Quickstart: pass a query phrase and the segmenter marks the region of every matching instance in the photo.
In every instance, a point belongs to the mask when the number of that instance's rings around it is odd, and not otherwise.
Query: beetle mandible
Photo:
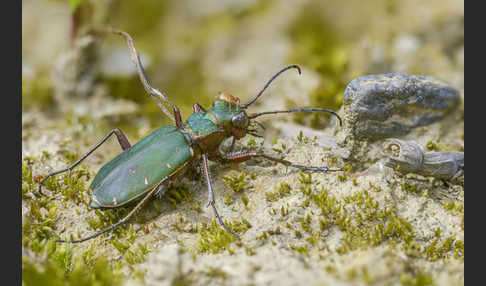
[[[217,161],[221,163],[242,162],[254,158],[263,158],[305,171],[341,171],[341,169],[330,169],[326,167],[317,167],[298,165],[288,161],[257,152],[233,152],[234,143],[248,134],[258,135],[254,133],[258,126],[263,127],[260,123],[252,120],[262,115],[310,111],[328,112],[336,116],[342,126],[341,118],[333,111],[321,108],[303,108],[247,114],[246,109],[256,101],[275,78],[285,71],[294,68],[301,74],[300,68],[296,65],[287,66],[274,75],[251,101],[241,105],[239,98],[221,92],[210,109],[206,110],[197,103],[193,105],[193,113],[184,123],[178,108],[173,104],[158,90],[152,87],[143,68],[139,55],[135,48],[132,37],[127,33],[110,27],[101,31],[118,34],[125,38],[130,51],[130,55],[145,90],[151,95],[162,110],[175,124],[159,128],[132,146],[122,131],[116,128],[111,131],[85,154],[75,162],[63,169],[50,173],[40,181],[40,186],[48,178],[61,173],[72,170],[115,133],[123,152],[100,168],[89,188],[92,194],[89,204],[91,208],[114,208],[123,206],[130,202],[140,201],[124,218],[100,231],[81,239],[68,241],[55,240],[59,242],[79,243],[94,238],[123,224],[153,196],[164,193],[169,182],[194,170],[201,164],[208,187],[208,203],[212,208],[219,223],[224,229],[237,237],[224,223],[216,208],[207,160]],[[219,145],[227,138],[233,138],[229,151],[224,155],[219,152]],[[173,116],[168,110],[162,103],[166,104],[172,108]]]

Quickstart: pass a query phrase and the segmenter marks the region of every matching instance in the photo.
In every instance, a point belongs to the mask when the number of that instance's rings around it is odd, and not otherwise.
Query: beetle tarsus
[[[239,240],[240,240],[239,236],[234,232],[227,227],[218,213],[216,208],[215,203],[216,202],[212,201],[208,204],[211,205],[215,214],[216,218],[217,218],[219,223],[226,231],[230,233],[234,236]]]

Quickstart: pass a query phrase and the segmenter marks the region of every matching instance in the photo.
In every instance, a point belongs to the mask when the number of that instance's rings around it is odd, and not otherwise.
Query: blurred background
[[[145,92],[130,60],[125,40],[119,36],[94,37],[85,33],[90,27],[107,25],[126,31],[132,35],[153,86],[160,90],[180,107],[184,119],[192,113],[192,104],[196,102],[208,107],[220,90],[232,94],[245,102],[254,96],[272,75],[288,64],[298,64],[304,69],[301,77],[294,71],[287,72],[274,82],[263,97],[252,106],[252,111],[309,106],[339,109],[345,87],[355,77],[366,74],[397,72],[432,75],[444,79],[463,92],[464,80],[464,2],[455,0],[442,1],[392,1],[388,0],[356,1],[307,0],[303,1],[264,0],[202,1],[158,1],[24,0],[22,14],[22,110],[28,122],[30,114],[43,113],[37,120],[97,121],[123,128],[129,135],[140,138],[156,127],[169,123],[159,108]],[[296,114],[279,116],[314,128],[326,127],[329,119],[325,116]]]
[[[75,160],[115,127],[121,128],[133,145],[156,128],[171,123],[145,91],[131,61],[125,40],[117,35],[97,36],[87,33],[91,27],[111,26],[128,32],[133,38],[151,83],[180,108],[184,119],[191,115],[194,102],[208,108],[220,91],[240,97],[242,104],[254,97],[272,75],[291,63],[302,67],[301,76],[293,69],[282,74],[250,108],[250,112],[299,107],[321,107],[338,111],[342,104],[343,93],[350,80],[362,75],[395,72],[429,75],[443,79],[459,90],[464,100],[464,2],[460,0],[367,0],[230,0],[148,0],[140,1],[118,0],[22,0],[22,257],[29,257],[31,263],[23,262],[23,284],[42,285],[86,285],[81,281],[105,281],[95,285],[121,285],[111,277],[113,269],[129,268],[134,276],[140,274],[132,267],[142,261],[145,254],[173,240],[160,231],[153,231],[149,234],[137,234],[129,244],[124,240],[101,240],[70,246],[55,244],[52,238],[59,233],[82,234],[97,228],[92,217],[104,218],[101,212],[94,213],[86,206],[89,199],[87,184],[101,166],[121,151],[114,138],[87,159],[74,175],[69,188],[51,188],[51,197],[37,192],[39,176],[64,167]],[[266,138],[280,132],[277,123],[296,124],[298,129],[305,126],[331,133],[337,125],[327,114],[286,114],[260,118],[267,128]],[[164,212],[153,221],[175,233],[171,225],[182,221],[182,213],[192,222],[213,217],[211,211],[203,208],[203,214],[190,210],[182,212],[164,199],[157,202]],[[422,274],[424,264],[403,264],[403,269],[383,273],[403,285],[430,285]],[[447,282],[455,275],[463,278],[464,262],[451,263],[448,259],[429,266]],[[462,115],[449,136],[464,145],[463,102]],[[215,189],[228,191],[220,177],[230,172],[218,167],[213,171]],[[424,205],[435,205],[442,211],[428,219],[440,224],[448,222],[441,204],[429,199]],[[207,202],[202,179],[191,192],[195,202]],[[420,137],[435,137],[444,127],[437,124],[434,128],[424,127]],[[389,263],[376,251],[377,259],[367,265],[376,272],[382,272],[374,263]],[[249,201],[265,203],[258,191]],[[286,242],[272,248],[284,252],[290,245]],[[329,266],[348,266],[346,260],[340,264],[331,258]],[[171,268],[155,266],[157,272],[162,269],[175,275]],[[262,214],[253,217],[268,217],[266,204]],[[322,272],[323,265],[310,263],[317,269]],[[150,213],[156,207],[146,207],[144,214]],[[195,242],[198,236],[194,233],[188,243]],[[300,271],[292,266],[289,276]],[[163,257],[173,261],[173,256],[162,253]],[[223,200],[225,193],[218,193],[218,200]],[[113,212],[104,211],[109,220]],[[99,256],[105,264],[94,262]],[[40,272],[39,264],[48,270]],[[287,277],[277,274],[285,283]],[[414,200],[426,199],[410,195]],[[416,280],[407,280],[410,273]],[[82,262],[75,265],[73,257]],[[265,229],[260,224],[255,229]],[[265,181],[270,189],[273,184]],[[64,284],[58,281],[67,278]]]

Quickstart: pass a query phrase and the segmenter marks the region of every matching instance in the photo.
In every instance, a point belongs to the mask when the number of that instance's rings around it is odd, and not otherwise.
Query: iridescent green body
[[[109,208],[118,207],[132,201],[142,198],[154,188],[167,184],[170,179],[174,179],[186,173],[199,163],[201,153],[208,153],[217,152],[219,146],[225,138],[232,136],[231,118],[235,113],[243,112],[238,104],[221,100],[216,100],[208,111],[199,111],[192,114],[181,128],[169,125],[157,129],[137,143],[118,155],[100,169],[90,186],[93,193],[90,205],[93,209],[102,207]]]
[[[261,137],[255,133],[258,126],[265,130],[263,125],[257,121],[250,121],[262,115],[284,113],[317,111],[331,113],[338,117],[341,125],[341,119],[335,112],[321,108],[303,108],[247,114],[246,109],[260,97],[272,81],[285,71],[294,68],[301,74],[300,68],[296,65],[287,66],[273,76],[251,101],[241,105],[239,99],[228,94],[220,93],[210,109],[206,111],[198,104],[194,104],[194,112],[184,123],[178,108],[172,103],[158,90],[152,87],[143,68],[141,60],[130,35],[123,31],[109,28],[95,31],[102,32],[111,32],[122,36],[126,39],[131,58],[136,67],[140,80],[146,91],[156,102],[161,109],[176,125],[159,128],[132,146],[121,130],[117,128],[113,129],[84,155],[66,168],[52,172],[39,181],[39,193],[42,183],[51,177],[67,171],[71,171],[114,134],[123,151],[100,169],[90,186],[92,196],[89,205],[93,208],[113,208],[122,206],[133,201],[139,201],[135,207],[124,217],[117,222],[89,236],[75,240],[56,239],[57,242],[79,243],[94,238],[115,228],[129,220],[153,195],[163,194],[169,182],[181,176],[194,174],[200,164],[204,173],[208,188],[208,206],[211,206],[220,225],[227,231],[237,237],[239,237],[225,225],[215,206],[215,199],[208,166],[208,160],[216,160],[222,163],[240,163],[253,158],[262,158],[296,168],[303,171],[319,171],[323,172],[340,170],[331,170],[327,167],[316,167],[293,164],[292,162],[257,152],[232,152],[235,142],[248,134]],[[228,152],[224,154],[219,153],[219,147],[224,140],[229,138],[233,139]],[[167,106],[172,108],[172,114],[168,111]]]

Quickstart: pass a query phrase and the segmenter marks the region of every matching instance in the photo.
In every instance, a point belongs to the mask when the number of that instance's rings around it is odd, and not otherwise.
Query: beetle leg
[[[199,164],[195,164],[191,167],[193,168],[188,169],[187,177],[191,180],[195,180],[195,181],[199,180],[201,173],[200,166]]]
[[[113,229],[117,227],[125,222],[131,217],[160,189],[160,186],[156,186],[131,210],[129,214],[116,223],[107,227],[106,228],[91,235],[87,237],[81,239],[68,241],[64,240],[57,240],[54,242],[60,242],[79,243],[96,237]],[[167,175],[163,180],[164,181],[170,179]]]
[[[176,122],[174,118],[161,102],[162,101],[174,108],[176,106],[168,100],[160,91],[152,87],[145,72],[143,67],[138,53],[134,45],[132,37],[127,33],[123,31],[114,29],[112,28],[108,28],[107,31],[123,36],[126,40],[128,45],[132,61],[136,66],[139,77],[147,93],[151,95],[162,110],[173,122]]]
[[[175,117],[176,126],[179,128],[183,128],[183,124],[181,115],[179,109],[175,106],[173,106],[173,109]]]
[[[232,138],[232,142],[230,147],[228,151],[227,150],[226,154],[231,154],[233,151],[234,146],[236,141],[236,137],[233,136]]]
[[[69,166],[61,170],[56,171],[52,172],[45,177],[40,180],[39,185],[39,189],[43,182],[48,179],[48,178],[53,176],[67,171],[71,172],[72,168],[73,169],[79,164],[94,151],[99,147],[114,133],[116,134],[119,143],[122,149],[125,150],[131,147],[131,146],[128,140],[124,134],[120,129],[116,128],[112,130],[111,130],[103,139],[94,146],[85,154],[75,162],[73,163]]]
[[[216,151],[206,153],[209,160],[214,161],[216,161],[222,164],[223,164],[227,163],[224,158],[219,151],[220,150],[216,150]]]
[[[208,206],[211,205],[217,219],[220,224],[225,230],[233,235],[239,240],[239,236],[228,228],[224,223],[222,219],[218,213],[215,204],[214,193],[212,188],[209,171],[208,165],[207,156],[206,154],[202,154],[203,162],[203,168],[205,173],[206,179],[208,186]]]
[[[165,193],[167,189],[167,187],[163,184],[162,184],[156,189],[158,190],[154,193],[155,194],[153,195],[159,199],[163,198],[162,197]]]
[[[299,169],[303,171],[318,171],[327,172],[338,171],[342,171],[342,169],[330,169],[327,167],[321,167],[307,166],[294,164],[289,161],[277,158],[272,157],[265,154],[261,154],[254,152],[244,153],[243,151],[238,153],[233,153],[224,157],[223,161],[229,162],[233,162],[238,163],[246,161],[250,159],[259,157],[283,164],[283,165],[293,167]]]
[[[197,103],[196,102],[193,106],[193,110],[195,114],[196,113],[203,111],[201,112],[206,112],[206,111],[202,106]]]

